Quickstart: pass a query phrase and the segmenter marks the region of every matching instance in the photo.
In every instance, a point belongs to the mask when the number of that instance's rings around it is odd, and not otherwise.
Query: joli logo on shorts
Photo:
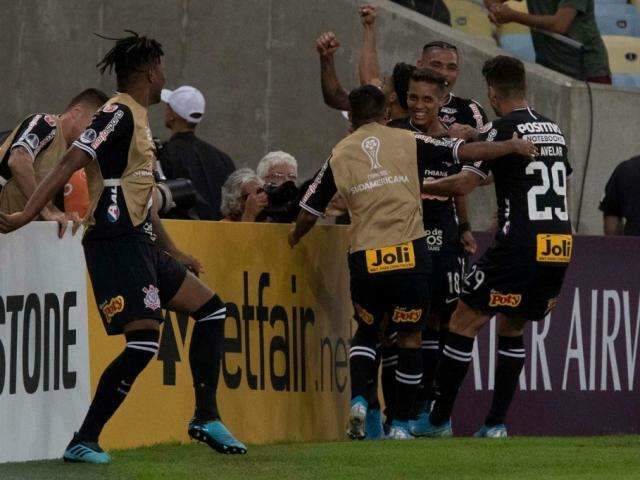
[[[422,316],[423,310],[421,309],[406,310],[402,308],[396,307],[393,314],[392,318],[393,322],[398,323],[415,323],[419,321]]]
[[[490,298],[489,307],[510,307],[514,308],[520,305],[522,299],[522,295],[518,294],[507,293],[507,294],[492,291],[490,294]]]
[[[120,313],[124,310],[125,301],[123,296],[119,295],[100,305],[100,309],[106,318],[108,323],[112,320],[113,316]]]
[[[368,272],[373,273],[403,269],[415,268],[415,256],[412,242],[406,243],[379,249],[366,250],[366,259]]]
[[[536,259],[538,262],[553,263],[567,263],[570,261],[572,254],[572,236],[567,234],[537,234],[537,254]]]

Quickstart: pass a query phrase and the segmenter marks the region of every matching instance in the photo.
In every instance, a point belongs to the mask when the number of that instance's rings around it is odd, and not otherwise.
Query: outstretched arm
[[[324,101],[326,105],[332,108],[340,110],[349,110],[348,93],[342,86],[337,76],[334,59],[335,52],[339,49],[340,44],[333,32],[325,32],[316,41],[316,49],[320,57],[321,75],[321,85]]]
[[[299,242],[301,238],[307,234],[313,227],[317,221],[318,218],[319,217],[303,209],[299,213],[294,226],[289,233],[288,240],[290,246],[293,247]]]
[[[482,183],[482,177],[470,171],[464,170],[457,174],[432,181],[426,182],[422,185],[421,189],[423,193],[431,195],[444,196],[446,197],[467,195]]]
[[[509,154],[515,154],[532,157],[538,154],[536,146],[528,140],[518,138],[515,132],[511,140],[488,142],[477,142],[461,145],[458,149],[458,157],[462,163],[472,163],[480,161],[484,161],[493,160]]]

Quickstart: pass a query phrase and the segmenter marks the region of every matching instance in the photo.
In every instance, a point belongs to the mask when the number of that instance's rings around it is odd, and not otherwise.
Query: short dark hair
[[[423,54],[427,52],[431,49],[439,49],[450,50],[454,51],[459,56],[458,48],[454,45],[445,41],[438,40],[436,41],[430,42],[424,45],[423,50]]]
[[[392,75],[392,81],[395,92],[397,96],[399,105],[403,108],[407,110],[407,94],[410,76],[416,67],[407,63],[399,62],[394,67]]]
[[[145,67],[159,63],[161,58],[164,54],[161,44],[155,40],[139,34],[131,30],[124,30],[131,35],[121,38],[111,38],[98,35],[101,38],[109,40],[115,40],[116,44],[97,65],[101,73],[115,69],[117,81],[119,87],[124,86],[132,74],[141,71]]]
[[[482,73],[486,80],[488,85],[494,88],[501,95],[508,98],[521,97],[526,94],[526,75],[523,62],[516,58],[508,56],[500,55],[486,61],[482,69]]]
[[[372,85],[365,85],[353,89],[349,94],[349,100],[351,111],[351,120],[354,127],[357,127],[365,123],[376,121],[384,115],[385,103],[385,95],[379,88]]]
[[[445,91],[448,84],[446,78],[437,72],[431,69],[427,68],[419,68],[421,69],[416,69],[411,73],[410,80],[417,82],[424,82],[434,84],[438,86],[440,90]]]
[[[102,91],[94,88],[89,88],[84,90],[74,97],[72,99],[69,103],[65,111],[69,110],[74,106],[81,104],[86,104],[90,106],[98,108],[108,101],[109,97]]]

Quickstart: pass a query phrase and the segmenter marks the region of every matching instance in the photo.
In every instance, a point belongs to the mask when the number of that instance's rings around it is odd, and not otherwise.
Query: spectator
[[[236,169],[229,156],[212,145],[196,137],[195,131],[205,112],[205,99],[200,91],[190,86],[183,86],[173,91],[163,88],[161,96],[163,102],[167,103],[165,118],[165,126],[172,131],[172,136],[159,152],[159,159],[165,175],[168,179],[183,178],[190,179],[197,193],[195,211],[200,219],[217,220],[223,218],[220,210],[221,200],[221,188],[227,178]]]
[[[267,196],[263,188],[263,182],[253,170],[248,168],[240,168],[229,176],[222,187],[221,194],[221,212],[225,221],[242,222],[252,222],[259,221],[262,212],[268,204]]]
[[[531,33],[536,53],[536,62],[542,65],[574,78],[594,83],[611,84],[611,73],[609,67],[607,51],[596,23],[594,8],[594,0],[527,0],[529,13],[516,11],[504,4],[505,0],[483,0],[489,11],[489,18],[497,25],[514,22],[536,29],[563,35],[583,44],[583,52],[581,56],[575,48],[534,29]]]
[[[449,9],[443,0],[392,0],[393,2],[416,11],[441,23],[451,26],[451,17]]]
[[[288,181],[297,182],[297,160],[291,155],[282,151],[272,151],[263,157],[258,164],[256,170],[258,177],[266,184],[270,184],[275,186],[279,186]]]
[[[625,235],[640,236],[640,184],[640,155],[619,164],[612,174],[605,188],[605,193],[600,205],[600,209],[603,213],[603,227],[605,235]]]

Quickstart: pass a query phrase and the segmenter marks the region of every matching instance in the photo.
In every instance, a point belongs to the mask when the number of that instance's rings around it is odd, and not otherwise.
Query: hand
[[[466,252],[472,255],[476,253],[477,249],[477,244],[475,239],[471,231],[467,230],[463,232],[461,238],[461,242],[464,248],[465,252]]]
[[[478,139],[478,134],[477,130],[469,125],[454,123],[448,128],[447,133],[450,137],[463,139],[466,141],[472,141]]]
[[[242,221],[254,221],[261,212],[267,207],[268,203],[268,199],[267,195],[263,190],[259,193],[253,193],[248,196],[246,200],[245,205],[244,211],[242,217]]]
[[[364,27],[374,27],[375,21],[377,14],[377,6],[366,4],[359,7],[358,11],[361,18],[361,21]]]
[[[512,149],[513,153],[524,156],[527,156],[532,158],[539,154],[535,144],[529,140],[523,139],[518,138],[518,134],[514,132],[511,141]]]
[[[0,233],[6,234],[18,229],[25,225],[30,221],[23,212],[19,212],[9,215],[0,212]]]
[[[187,267],[188,271],[189,270],[197,276],[204,272],[202,265],[196,258],[180,251],[172,253],[172,257]]]
[[[316,41],[316,49],[321,57],[328,57],[333,56],[340,46],[340,43],[333,32],[326,32],[321,34]]]
[[[59,226],[58,237],[63,238],[68,226],[70,220],[72,223],[72,236],[74,236],[79,228],[83,224],[77,212],[63,212],[57,209],[45,209],[40,213],[44,220],[57,222]]]
[[[296,234],[295,229],[295,224],[290,230],[288,234],[288,242],[290,247],[293,248],[298,244],[300,240]]]
[[[497,3],[490,6],[489,11],[489,17],[490,21],[496,25],[500,25],[514,21],[515,19],[514,14],[517,13],[506,4],[499,4]]]

